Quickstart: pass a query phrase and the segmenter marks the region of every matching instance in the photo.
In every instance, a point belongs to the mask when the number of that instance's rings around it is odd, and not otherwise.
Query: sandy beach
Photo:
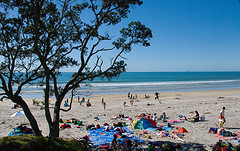
[[[89,99],[92,106],[90,107],[86,107],[85,102],[82,107],[77,101],[75,97],[72,108],[69,112],[61,112],[61,119],[68,119],[75,118],[82,121],[84,125],[93,124],[100,124],[101,126],[105,123],[109,123],[111,125],[120,121],[125,122],[128,124],[132,121],[126,119],[111,119],[111,117],[121,114],[130,117],[134,120],[136,115],[140,115],[142,113],[147,113],[152,115],[156,113],[158,118],[164,111],[170,120],[177,120],[179,115],[183,115],[187,117],[191,117],[194,116],[194,111],[197,110],[201,116],[205,116],[205,121],[197,122],[194,123],[186,121],[183,123],[178,123],[172,124],[172,129],[170,132],[176,131],[176,127],[185,127],[189,133],[186,133],[184,137],[184,142],[168,137],[161,138],[158,136],[156,131],[150,131],[148,132],[152,139],[148,139],[143,135],[141,135],[141,130],[135,130],[128,128],[133,131],[135,135],[139,136],[146,141],[162,141],[179,143],[183,146],[196,146],[203,145],[205,149],[210,150],[213,145],[219,140],[214,134],[208,133],[209,127],[219,127],[219,122],[218,120],[220,111],[223,106],[227,109],[225,110],[226,122],[223,127],[227,130],[233,132],[240,132],[240,89],[234,89],[232,90],[222,90],[200,91],[178,92],[164,92],[160,93],[159,101],[154,99],[154,93],[138,93],[133,105],[130,104],[127,94],[98,95],[94,96],[86,97],[86,100]],[[10,100],[5,100],[0,103],[1,108],[0,113],[1,113],[0,122],[0,137],[8,136],[9,133],[21,123],[29,125],[29,123],[25,116],[11,117],[9,116],[22,109],[10,109],[14,105]],[[37,106],[33,104],[33,99],[28,99],[27,101],[31,111],[37,120],[40,128],[44,136],[48,136],[48,126],[44,114],[44,110],[41,110],[41,105]],[[60,131],[60,137],[69,138],[80,138],[88,134],[84,126],[83,125],[80,129],[72,126],[72,128],[63,130]],[[103,97],[106,104],[106,111],[104,109],[101,101]],[[168,124],[158,120],[158,126],[162,125],[164,126]],[[144,98],[145,94],[151,97],[147,99]],[[233,140],[229,140],[231,143],[236,145]],[[99,118],[99,120],[94,120],[95,116]],[[123,106],[123,102],[126,102],[126,107]],[[137,94],[133,94],[134,97]],[[42,101],[39,98],[38,101]]]

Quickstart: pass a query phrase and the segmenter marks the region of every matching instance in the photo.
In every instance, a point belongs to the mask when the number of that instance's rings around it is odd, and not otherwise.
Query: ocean
[[[97,78],[92,81],[86,81],[87,84],[91,84],[87,87],[84,83],[78,91],[78,95],[82,96],[87,95],[107,94],[111,94],[128,93],[128,92],[135,93],[139,93],[146,92],[150,93],[159,92],[195,91],[200,90],[207,90],[230,89],[240,89],[240,72],[125,72],[118,77],[114,78],[110,81],[103,79]],[[21,95],[25,98],[42,98],[43,96],[42,88],[35,85],[31,85],[23,88],[23,92]],[[63,72],[58,80],[60,85],[64,85],[70,79],[73,72]]]

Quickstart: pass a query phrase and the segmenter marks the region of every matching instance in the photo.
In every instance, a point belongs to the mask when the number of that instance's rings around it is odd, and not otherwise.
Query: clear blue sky
[[[129,60],[126,60],[128,72],[148,72],[175,71],[240,71],[240,0],[143,0],[143,5],[132,10],[127,19],[120,23],[120,25],[126,25],[132,21],[140,21],[147,26],[151,28],[153,35],[150,47],[146,47],[134,46],[131,52],[123,55]],[[62,71],[76,71],[78,68],[69,68]],[[108,28],[103,29],[106,30],[111,30],[108,32],[115,32],[119,30]],[[79,54],[74,54],[73,57],[79,57]]]
[[[240,2],[237,0],[143,0],[144,4],[140,7],[136,7],[131,13],[127,21],[140,21],[144,24],[152,29],[153,35],[150,47],[134,47],[131,53],[124,55],[128,58],[127,63],[127,71],[152,71],[156,72],[161,71],[240,71]]]

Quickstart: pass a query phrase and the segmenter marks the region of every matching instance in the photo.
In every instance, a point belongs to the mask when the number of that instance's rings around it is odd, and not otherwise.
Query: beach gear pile
[[[16,128],[12,131],[10,132],[9,136],[18,135],[28,134],[32,135],[33,133],[32,129],[27,127],[28,126],[23,126],[22,124]]]
[[[236,147],[235,147],[229,142],[224,142],[220,140],[214,145],[214,146],[212,150],[213,151],[239,151],[240,149],[240,145],[239,145]]]
[[[70,119],[61,119],[60,120],[59,119],[60,123],[64,123],[60,125],[60,127],[58,128],[62,129],[62,130],[67,128],[67,129],[71,128],[71,125],[69,124],[73,124],[76,125],[76,128],[80,128],[81,124],[82,126],[82,121],[78,120],[74,118]]]
[[[208,133],[216,134],[218,134],[213,137],[215,137],[222,138],[220,139],[233,140],[238,140],[236,139],[240,138],[240,133],[236,133],[225,130],[224,129],[216,128],[211,127],[208,131]]]

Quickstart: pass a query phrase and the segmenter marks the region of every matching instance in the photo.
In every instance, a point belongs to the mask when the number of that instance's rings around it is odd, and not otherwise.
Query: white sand
[[[199,91],[189,92],[168,92],[160,93],[160,102],[154,99],[154,94],[146,94],[151,96],[148,100],[144,98],[145,93],[139,94],[132,107],[130,104],[126,94],[101,95],[89,97],[92,106],[88,107],[80,106],[77,102],[77,98],[75,98],[72,108],[69,112],[61,112],[61,119],[68,119],[75,118],[84,121],[84,125],[91,124],[98,124],[103,125],[103,123],[108,123],[111,125],[119,121],[123,121],[130,124],[130,120],[110,120],[110,117],[119,115],[120,114],[136,119],[136,115],[143,113],[151,113],[149,114],[157,113],[158,118],[164,111],[171,120],[178,119],[179,114],[189,117],[194,116],[194,111],[197,110],[201,116],[204,115],[207,121],[194,123],[188,122],[173,124],[174,127],[184,127],[190,132],[185,135],[185,138],[186,143],[194,145],[203,145],[206,149],[210,150],[210,146],[214,145],[219,139],[213,134],[207,132],[210,127],[219,127],[218,117],[221,109],[224,105],[226,108],[225,112],[226,120],[224,126],[228,131],[235,132],[240,132],[240,89],[234,90]],[[10,100],[5,100],[0,103],[1,110],[0,111],[1,116],[0,119],[0,138],[8,135],[10,131],[17,127],[21,122],[29,125],[29,123],[25,116],[9,117],[14,113],[22,109],[10,109],[14,105]],[[48,136],[48,127],[47,122],[44,116],[44,110],[40,110],[40,106],[32,105],[32,99],[28,100],[28,104],[33,114],[37,120],[40,128],[42,131],[44,136]],[[73,128],[60,131],[60,136],[70,138],[79,138],[87,134],[84,126],[80,129],[73,127]],[[152,139],[147,139],[143,136],[141,136],[144,140],[151,141],[166,141],[180,143],[184,146],[185,143],[169,137],[161,138],[156,135],[156,130],[148,133],[151,135]],[[100,102],[103,97],[107,105],[104,111],[103,106]],[[140,135],[140,130],[132,130],[136,135]],[[167,125],[161,121],[158,121],[158,125]],[[127,101],[127,106],[123,108],[123,102]],[[94,117],[100,117],[100,120],[96,121],[95,122]],[[231,143],[236,144],[231,139]],[[220,100],[219,97],[225,97]],[[172,132],[176,130],[175,129],[170,131]],[[152,105],[147,106],[148,103]]]

